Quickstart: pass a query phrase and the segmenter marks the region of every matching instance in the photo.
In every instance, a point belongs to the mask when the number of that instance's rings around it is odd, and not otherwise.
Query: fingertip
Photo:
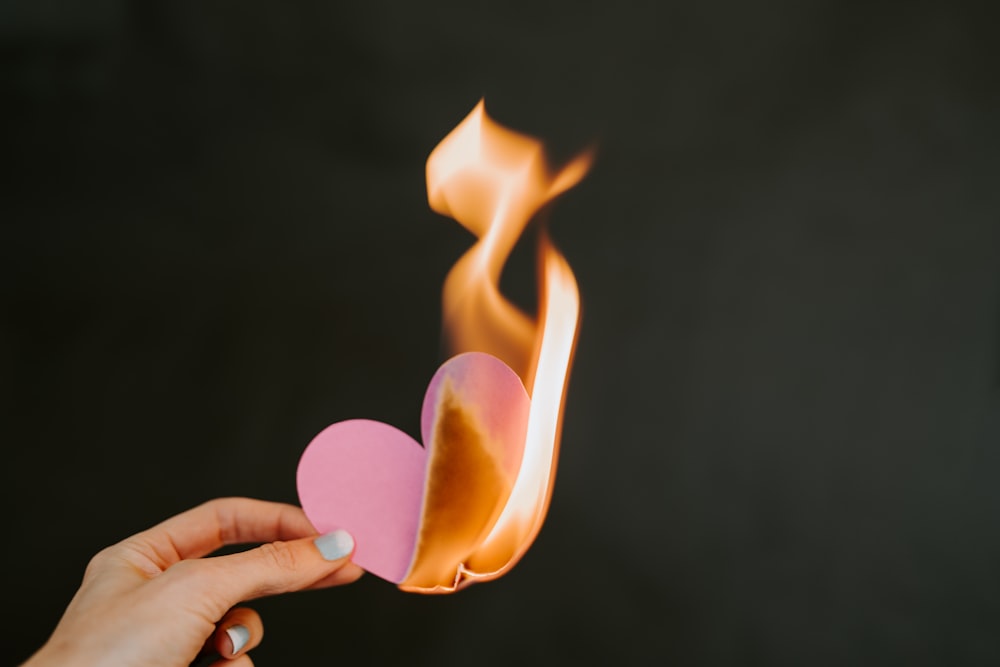
[[[230,641],[229,654],[234,655],[238,654],[249,642],[250,638],[250,631],[246,626],[240,625],[234,625],[224,630]]]
[[[257,612],[252,609],[244,607],[238,607],[229,611],[218,623],[214,639],[214,649],[223,657],[230,660],[248,652],[260,644],[263,636],[263,624]]]
[[[360,566],[354,563],[348,563],[345,567],[340,569],[339,573],[341,576],[341,583],[351,583],[361,578],[365,574],[365,570]]]
[[[346,530],[338,529],[314,539],[314,543],[317,548],[324,559],[328,561],[334,561],[343,559],[348,557],[353,553],[355,546],[354,538]]]

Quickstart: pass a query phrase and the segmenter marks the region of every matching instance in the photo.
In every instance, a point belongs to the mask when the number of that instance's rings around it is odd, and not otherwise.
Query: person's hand
[[[218,652],[220,665],[247,667],[253,665],[246,653],[260,642],[264,628],[254,610],[234,606],[243,601],[284,592],[338,585],[355,581],[363,571],[348,560],[355,544],[344,530],[319,537],[299,507],[241,498],[212,500],[99,552],[88,565],[82,583],[49,641],[23,667],[113,665],[117,666],[186,667],[203,652]],[[265,541],[262,546],[232,555],[202,558],[224,545]]]

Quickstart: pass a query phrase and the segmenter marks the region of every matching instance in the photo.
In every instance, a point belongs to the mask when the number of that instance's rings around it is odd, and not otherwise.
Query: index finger
[[[318,534],[299,507],[287,504],[244,498],[223,498],[209,501],[173,517],[129,539],[148,547],[150,556],[163,569],[183,559],[196,558],[206,555],[225,545],[255,542],[271,542],[277,540],[292,540]]]

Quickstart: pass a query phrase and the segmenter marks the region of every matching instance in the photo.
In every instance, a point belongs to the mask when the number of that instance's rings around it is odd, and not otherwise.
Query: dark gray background
[[[1000,189],[996,34],[986,9],[954,3],[697,3],[94,1],[21,0],[0,6],[3,190],[0,200],[0,423],[5,544],[2,614],[7,658],[23,660],[50,633],[92,552],[210,497],[234,494],[294,502],[296,460],[312,436],[332,421],[354,417],[381,418],[414,433],[424,385],[441,360],[438,299],[442,279],[471,237],[426,206],[422,165],[431,148],[483,97],[502,123],[548,138],[557,156],[598,141],[599,159],[591,176],[553,211],[553,233],[578,274],[586,309],[566,415],[561,466],[549,519],[532,551],[507,578],[448,597],[412,597],[371,576],[347,588],[260,601],[269,636],[255,654],[256,664],[537,664],[555,660],[588,664],[996,664],[1000,659]],[[516,295],[529,292],[530,258],[520,258],[507,281]]]

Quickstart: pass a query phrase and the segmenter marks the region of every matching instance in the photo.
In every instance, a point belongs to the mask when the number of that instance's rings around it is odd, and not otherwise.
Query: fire
[[[483,101],[431,152],[426,167],[429,204],[436,212],[452,217],[479,238],[469,251],[458,260],[445,280],[443,295],[444,334],[452,353],[485,352],[502,360],[520,376],[531,398],[523,454],[514,479],[506,483],[500,502],[506,501],[493,512],[495,520],[477,540],[478,544],[458,567],[454,581],[435,581],[412,574],[436,569],[432,554],[417,551],[411,576],[400,584],[404,589],[425,592],[447,592],[471,583],[500,577],[518,561],[536,537],[547,511],[556,469],[564,400],[579,322],[580,300],[574,273],[544,232],[539,243],[539,309],[537,318],[530,317],[500,294],[500,274],[519,237],[540,209],[581,180],[591,165],[591,153],[583,153],[555,172],[548,165],[541,142],[498,125],[486,113]]]

